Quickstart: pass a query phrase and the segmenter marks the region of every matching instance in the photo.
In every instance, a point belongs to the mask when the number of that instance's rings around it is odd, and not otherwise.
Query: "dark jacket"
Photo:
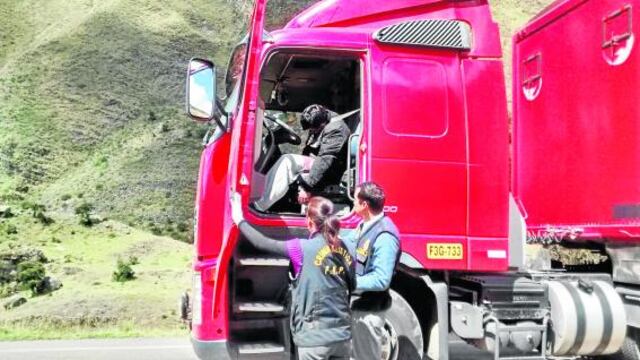
[[[334,343],[351,339],[351,327],[350,294],[355,284],[354,261],[345,245],[330,249],[322,235],[318,234],[310,239],[302,242],[303,260],[302,270],[292,286],[291,330],[295,344],[302,347],[325,346]]]
[[[300,185],[310,192],[321,190],[326,185],[339,183],[346,168],[348,140],[351,133],[348,126],[342,119],[332,121],[325,126],[319,137],[319,147],[314,161],[309,173],[300,174],[299,181]],[[305,150],[305,152],[314,153],[310,150]]]
[[[258,231],[246,221],[242,221],[238,226],[244,237],[258,249],[294,259],[288,250],[287,243],[291,241],[298,241],[302,252],[302,266],[291,288],[292,299],[291,304],[290,326],[295,344],[302,347],[325,346],[338,342],[351,339],[351,328],[350,295],[355,286],[355,262],[349,250],[344,243],[335,248],[330,248],[322,235],[318,233],[307,240],[298,239],[286,241],[280,241],[267,237]]]

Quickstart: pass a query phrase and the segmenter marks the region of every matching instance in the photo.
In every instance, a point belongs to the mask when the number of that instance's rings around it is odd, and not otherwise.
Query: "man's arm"
[[[356,292],[377,291],[384,291],[388,289],[390,285],[396,263],[397,255],[400,250],[399,241],[395,237],[388,233],[382,233],[377,239],[373,247],[371,256],[372,270],[366,274],[357,277],[356,282]]]
[[[307,190],[311,190],[322,180],[326,173],[337,159],[337,156],[344,145],[349,139],[348,128],[338,127],[332,127],[329,129],[325,129],[325,132],[322,137],[319,151],[308,174],[302,174],[300,177],[300,184]],[[326,126],[329,127],[331,124]]]

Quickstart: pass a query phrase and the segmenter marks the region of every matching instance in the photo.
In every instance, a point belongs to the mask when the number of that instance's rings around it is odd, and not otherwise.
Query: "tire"
[[[381,314],[386,322],[385,329],[394,340],[392,343],[392,350],[389,360],[422,360],[424,355],[424,343],[423,334],[419,319],[409,304],[401,295],[394,291],[390,290],[392,301],[391,307]]]
[[[627,335],[619,352],[618,352],[604,359],[615,360],[640,360],[640,349],[637,342],[638,336],[637,330],[632,328],[628,328]]]
[[[591,357],[591,359],[598,360],[640,360],[640,348],[638,345],[638,330],[630,327],[628,329],[626,337],[621,348],[617,353],[609,355],[595,357]]]

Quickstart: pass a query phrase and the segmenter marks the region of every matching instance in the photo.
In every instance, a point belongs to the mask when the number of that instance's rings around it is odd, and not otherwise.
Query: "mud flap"
[[[449,325],[448,302],[448,288],[446,283],[442,282],[434,282],[428,274],[420,277],[431,290],[435,296],[437,309],[437,321],[431,324],[430,328],[424,330],[429,339],[429,344],[427,350],[427,357],[430,359],[449,360],[449,346],[448,339]]]

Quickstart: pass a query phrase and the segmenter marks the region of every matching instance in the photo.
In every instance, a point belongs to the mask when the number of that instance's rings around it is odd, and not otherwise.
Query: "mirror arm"
[[[228,130],[226,126],[222,123],[221,118],[223,116],[228,119],[227,120],[227,124],[228,122],[229,114],[224,110],[224,106],[221,100],[216,96],[215,103],[215,107],[216,111],[221,115],[219,116],[213,116],[213,118],[218,126],[225,132],[229,131]]]

